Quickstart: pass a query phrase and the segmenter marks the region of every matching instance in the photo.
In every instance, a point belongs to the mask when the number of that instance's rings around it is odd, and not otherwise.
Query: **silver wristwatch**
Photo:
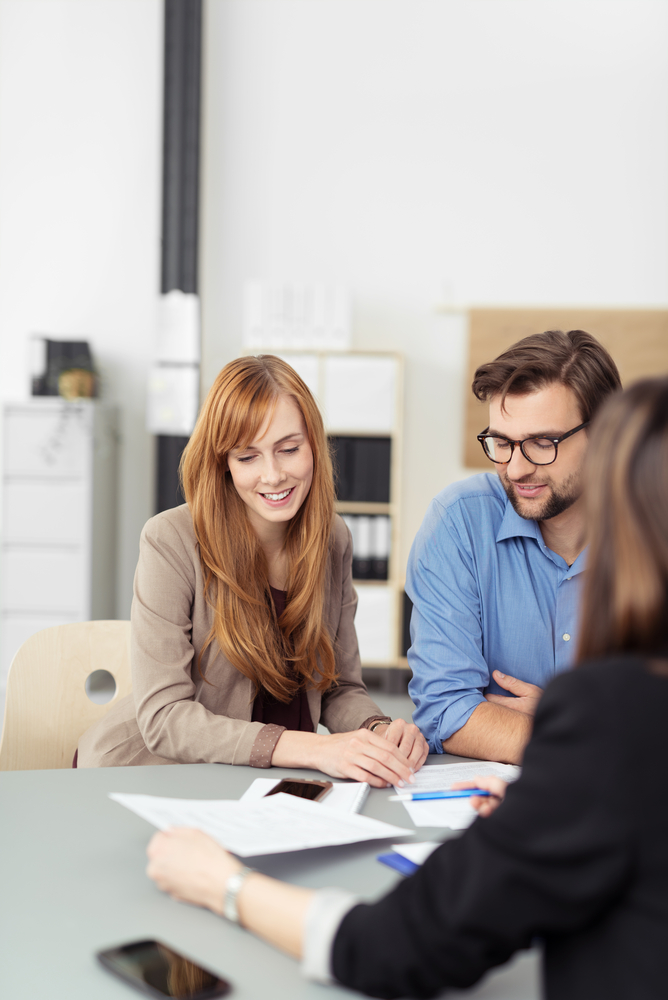
[[[244,883],[248,876],[254,873],[254,869],[245,866],[229,878],[226,885],[223,910],[225,918],[234,923],[239,923],[239,916],[237,906],[237,897]]]

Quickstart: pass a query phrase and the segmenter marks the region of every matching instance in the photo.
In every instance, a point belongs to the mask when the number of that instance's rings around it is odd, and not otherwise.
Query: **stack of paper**
[[[283,793],[253,801],[207,800],[183,800],[131,794],[110,793],[110,797],[160,829],[175,826],[195,827],[202,830],[232,852],[242,857],[271,854],[408,835],[413,831],[354,814],[347,814],[317,802],[313,802]]]
[[[520,774],[520,767],[489,761],[477,761],[469,763],[427,766],[420,769],[415,776],[416,780],[413,785],[395,788],[401,795],[419,792],[449,790],[456,781],[472,781],[477,776],[495,775],[508,782],[516,780]],[[468,798],[419,801],[404,800],[405,807],[415,826],[442,827],[449,827],[456,830],[466,829],[473,822],[477,815]]]
[[[331,790],[321,802],[329,808],[339,810],[345,813],[359,813],[368,795],[370,787],[367,782],[334,782]],[[256,778],[242,796],[240,801],[256,801],[266,796],[281,780],[276,778]]]

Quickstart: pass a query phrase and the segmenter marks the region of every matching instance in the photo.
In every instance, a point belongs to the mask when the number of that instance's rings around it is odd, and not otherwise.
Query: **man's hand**
[[[539,701],[543,693],[543,689],[535,685],[528,683],[494,669],[493,676],[498,684],[517,697],[510,697],[499,695],[493,693],[485,695],[486,700],[512,710],[521,712],[527,715],[534,716]]]

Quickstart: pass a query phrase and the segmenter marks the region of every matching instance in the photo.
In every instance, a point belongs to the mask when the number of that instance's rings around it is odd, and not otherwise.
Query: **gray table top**
[[[339,987],[323,987],[304,980],[295,962],[208,911],[178,903],[161,893],[145,875],[146,846],[154,830],[144,820],[107,798],[108,792],[130,792],[189,798],[238,798],[257,776],[323,776],[316,772],[275,769],[268,771],[224,765],[206,764],[152,767],[6,772],[0,774],[0,994],[13,1000],[131,1000],[132,990],[100,968],[93,955],[100,949],[141,938],[156,937],[232,981],[234,1000],[326,1000],[352,995]],[[284,854],[249,860],[264,873],[309,887],[335,885],[351,889],[366,898],[375,898],[390,889],[400,877],[375,858],[389,843],[384,841]],[[447,994],[484,1000],[536,1000],[540,996],[538,955],[532,952],[519,956],[471,990]],[[387,801],[391,792],[372,789],[362,813],[404,827],[412,825],[402,804]],[[445,839],[452,830],[416,829],[415,840]],[[429,758],[426,765],[461,760],[444,756]]]

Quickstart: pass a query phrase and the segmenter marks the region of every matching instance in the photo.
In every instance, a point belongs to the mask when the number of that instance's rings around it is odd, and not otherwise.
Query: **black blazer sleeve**
[[[445,987],[466,987],[477,981],[489,967],[505,962],[515,950],[529,946],[534,935],[570,934],[590,924],[618,898],[631,876],[632,858],[631,835],[618,804],[620,743],[615,737],[617,710],[602,703],[600,683],[583,669],[558,677],[545,692],[536,716],[534,735],[526,751],[522,778],[508,789],[505,801],[489,819],[478,819],[461,838],[449,840],[431,856],[416,875],[400,883],[392,893],[373,905],[358,905],[345,916],[334,942],[332,961],[333,974],[342,983],[376,997],[430,997]]]

